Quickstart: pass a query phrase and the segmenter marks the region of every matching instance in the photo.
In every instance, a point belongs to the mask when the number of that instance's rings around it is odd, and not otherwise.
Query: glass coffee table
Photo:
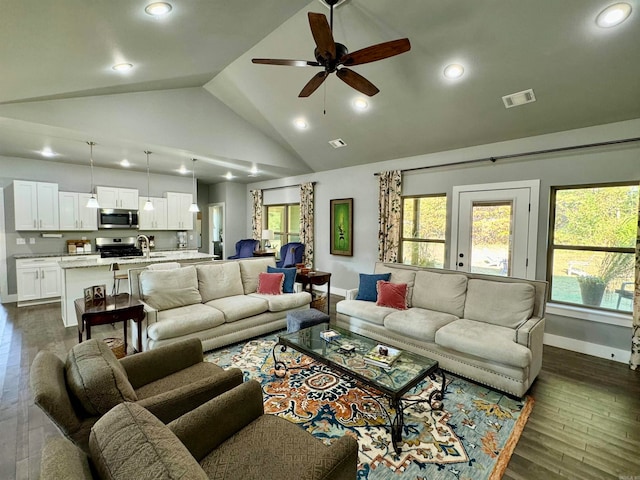
[[[277,350],[284,352],[289,347],[308,356],[342,374],[355,379],[363,385],[379,392],[389,399],[389,404],[395,412],[394,418],[385,410],[391,426],[391,433],[394,450],[399,453],[402,433],[404,426],[404,406],[427,401],[432,410],[442,410],[446,384],[444,372],[440,369],[437,361],[408,351],[402,351],[399,357],[391,364],[390,368],[383,368],[365,363],[364,356],[381,343],[345,329],[334,326],[329,327],[327,323],[317,325],[291,333],[278,334],[278,340],[273,349],[274,373],[277,377],[284,377],[290,368],[275,355]],[[435,381],[436,375],[440,376],[442,382],[440,388],[432,391],[427,399],[409,400],[402,397],[427,377]],[[329,329],[340,333],[339,338],[329,341],[322,338],[320,333]],[[350,351],[344,350],[349,344],[355,348]]]

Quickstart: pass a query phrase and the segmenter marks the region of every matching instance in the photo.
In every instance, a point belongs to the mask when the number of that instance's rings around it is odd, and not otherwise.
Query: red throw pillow
[[[257,293],[261,294],[274,295],[279,295],[283,293],[284,273],[267,273],[263,272],[259,274]]]
[[[380,280],[376,284],[377,288],[378,296],[376,303],[377,306],[383,306],[406,311],[407,307],[406,297],[407,293],[407,283],[401,283],[397,284],[386,281]]]

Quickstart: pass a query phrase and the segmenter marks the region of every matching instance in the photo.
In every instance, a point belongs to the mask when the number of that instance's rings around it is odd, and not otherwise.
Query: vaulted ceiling
[[[640,0],[626,0],[632,7],[631,16],[616,28],[599,28],[594,21],[599,12],[612,2],[605,0],[454,0],[346,0],[335,9],[334,38],[352,50],[407,36],[413,45],[409,53],[352,68],[381,89],[361,112],[353,108],[353,99],[363,96],[332,75],[310,98],[300,99],[297,94],[318,69],[251,64],[253,57],[313,60],[314,45],[306,12],[330,13],[321,0],[169,0],[174,10],[160,19],[144,13],[145,0],[57,0],[53,2],[5,0],[0,18],[0,156],[43,159],[40,151],[46,146],[58,154],[49,161],[88,164],[88,140],[95,141],[94,160],[97,166],[120,168],[118,162],[127,157],[132,169],[145,170],[145,150],[152,150],[152,172],[174,174],[182,164],[189,170],[192,158],[198,158],[198,179],[211,183],[224,181],[227,172],[243,183],[398,158],[612,122],[640,117]],[[533,88],[536,102],[506,110],[501,96]],[[462,63],[466,73],[454,81],[442,76],[445,65]],[[134,65],[128,72],[118,73],[110,67],[123,61]],[[348,146],[334,150],[328,142],[340,137]],[[294,119],[304,119],[309,127],[301,131],[294,126]]]

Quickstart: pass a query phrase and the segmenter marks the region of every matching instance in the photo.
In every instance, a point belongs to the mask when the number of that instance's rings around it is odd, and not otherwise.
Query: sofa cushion
[[[294,293],[294,286],[296,278],[296,268],[276,268],[269,265],[267,268],[267,273],[284,273],[283,293]]]
[[[257,293],[251,294],[249,296],[261,299],[268,302],[268,310],[271,312],[280,312],[308,305],[311,301],[311,295],[307,292],[299,292],[297,293],[278,295],[265,295]]]
[[[534,308],[535,292],[535,287],[527,283],[515,283],[499,282],[477,279],[469,279],[464,312],[464,319],[475,320],[506,327],[515,328],[531,317]]]
[[[417,271],[415,277],[412,306],[448,313],[456,316],[462,318],[464,314],[464,310],[467,286],[467,276],[460,274],[448,274],[425,271]]]
[[[401,310],[407,310],[407,303],[406,299],[407,295],[407,284],[403,283],[397,284],[381,280],[378,280],[377,285],[378,296],[376,304],[378,306],[388,307]]]
[[[268,311],[269,307],[268,303],[265,299],[249,295],[240,295],[217,299],[206,303],[205,306],[211,306],[223,312],[226,322],[231,322],[239,320],[263,313]]]
[[[378,293],[377,290],[377,281],[389,281],[391,273],[377,274],[365,274],[361,273],[359,276],[359,285],[356,300],[359,300],[372,302],[376,302]]]
[[[532,354],[528,348],[515,342],[513,329],[505,327],[467,319],[461,319],[450,323],[438,329],[435,335],[435,342],[440,346],[492,361],[520,368],[525,368],[531,364]]]
[[[284,273],[273,273],[261,272],[259,275],[257,293],[267,295],[281,295],[283,292],[284,277]]]
[[[269,265],[275,268],[275,257],[263,257],[254,259],[240,260],[239,262],[240,270],[243,287],[245,295],[251,293],[255,293],[257,290],[259,273],[266,272]]]
[[[140,293],[143,300],[150,305],[160,305],[164,307],[173,308],[202,302],[198,291],[198,281],[195,266],[190,266],[168,270],[145,270],[141,272],[139,277],[140,287]],[[171,295],[171,300],[164,300],[164,297]],[[169,292],[176,292],[174,295]]]
[[[384,326],[389,330],[402,335],[422,341],[435,343],[435,334],[438,329],[458,319],[456,316],[446,313],[419,308],[414,308],[402,311],[396,311],[388,315],[384,319]]]
[[[67,354],[65,366],[65,376],[67,385],[73,397],[75,397],[87,413],[91,415],[103,415],[116,405],[126,401],[137,401],[137,396],[128,379],[124,369],[113,353],[105,343],[96,339],[90,339],[74,346]]]
[[[415,278],[415,271],[407,269],[389,267],[381,263],[376,263],[374,270],[374,273],[391,273],[390,281],[393,283],[406,283],[408,291],[407,298],[407,307],[413,307],[412,301]]]
[[[185,287],[183,288],[170,289],[168,288],[147,291],[145,295],[145,302],[154,309],[161,311],[196,304],[200,304],[202,300],[200,293],[195,287]]]
[[[173,432],[152,414],[139,405],[124,403],[113,409],[98,421],[91,430],[89,445],[92,460],[101,478],[111,480],[126,480],[138,478],[206,480],[208,478],[196,460]]]
[[[211,300],[228,296],[241,295],[244,293],[240,272],[240,267],[238,262],[230,262],[216,263],[212,262],[207,264],[197,265],[196,267],[198,283],[198,288],[202,297],[202,302],[206,303]]]
[[[203,304],[195,304],[157,312],[157,321],[149,325],[147,329],[147,333],[150,339],[159,340],[178,337],[201,331],[221,325],[225,322],[224,314],[219,310]]]
[[[383,325],[383,322],[386,316],[398,310],[392,309],[394,308],[376,306],[376,303],[360,300],[344,300],[337,303],[336,308],[336,312],[349,316],[368,321],[377,325]]]

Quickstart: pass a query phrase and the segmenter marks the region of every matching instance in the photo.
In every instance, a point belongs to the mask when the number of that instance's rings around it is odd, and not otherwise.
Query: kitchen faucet
[[[146,260],[150,259],[150,243],[149,239],[146,235],[142,234],[140,234],[136,237],[136,241],[138,241],[142,238],[145,242],[143,245],[143,253],[145,249],[145,244],[146,246]]]

